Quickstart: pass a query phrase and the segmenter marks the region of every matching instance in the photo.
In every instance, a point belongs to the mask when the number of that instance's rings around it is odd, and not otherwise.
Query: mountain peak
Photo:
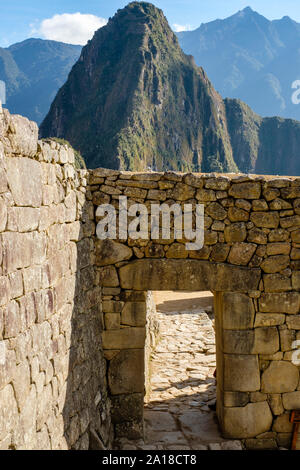
[[[183,53],[176,37],[162,12],[149,2],[132,2],[114,16],[107,25],[97,31],[93,38],[83,49],[80,59],[73,68],[66,83],[59,91],[40,129],[41,137],[59,136],[68,140],[82,153],[89,167],[101,167],[144,171],[146,167],[161,170],[211,171],[215,170],[236,171],[225,121],[225,107],[221,97],[213,88],[203,70],[197,67],[191,58]]]
[[[250,14],[248,13],[253,13],[254,12],[250,6],[246,6],[248,7],[245,7],[242,11],[245,13]]]

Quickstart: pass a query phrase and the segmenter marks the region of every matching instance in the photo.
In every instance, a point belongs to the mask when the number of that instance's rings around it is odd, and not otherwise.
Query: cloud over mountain
[[[85,45],[88,40],[92,38],[95,31],[103,26],[107,23],[106,19],[90,14],[82,14],[78,12],[73,14],[66,13],[62,14],[57,14],[52,17],[42,21],[38,28],[35,27],[32,32],[36,34],[40,34],[43,38],[62,42],[70,44],[76,44]]]

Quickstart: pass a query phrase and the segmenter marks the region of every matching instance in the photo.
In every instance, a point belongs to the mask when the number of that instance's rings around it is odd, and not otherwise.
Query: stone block
[[[286,242],[280,242],[276,243],[271,243],[267,244],[267,254],[268,256],[277,255],[289,255],[291,250],[291,244]]]
[[[18,409],[13,389],[12,384],[8,384],[4,389],[0,390],[0,401],[1,405],[0,410],[0,441],[4,439],[8,435],[12,433],[17,426],[18,422]]]
[[[260,244],[264,245],[267,244],[267,235],[260,229],[256,227],[254,227],[248,232],[248,236],[247,241],[253,243]]]
[[[261,187],[260,183],[256,182],[245,182],[241,183],[233,184],[229,190],[229,195],[235,198],[240,199],[259,199],[261,194]]]
[[[257,247],[255,244],[245,243],[235,243],[232,247],[230,251],[230,253],[228,257],[228,262],[235,265],[240,265],[245,266],[249,263],[255,252]]]
[[[2,232],[6,229],[8,216],[7,201],[6,203],[5,199],[0,197],[0,232]]]
[[[111,394],[114,395],[128,394],[140,392],[141,394],[144,390],[144,349],[131,349],[129,350],[123,350],[110,361],[108,369],[108,381]]]
[[[254,403],[267,401],[267,394],[266,394],[259,392],[252,392],[250,395],[250,401]]]
[[[130,263],[120,268],[119,272],[121,287],[125,289],[145,290],[182,290],[195,291],[199,290],[230,291],[234,291],[243,292],[257,289],[260,278],[260,269],[251,269],[223,264],[217,264],[210,262],[200,260],[150,259],[142,259]]]
[[[135,349],[144,348],[145,344],[146,333],[144,328],[138,327],[140,328],[126,328],[118,330],[111,330],[102,332],[103,349],[109,349],[107,350],[118,349]]]
[[[278,449],[276,440],[274,438],[272,439],[248,439],[245,441],[245,445],[247,450],[257,450],[255,451],[264,450],[276,450]]]
[[[253,328],[254,324],[254,318],[255,312],[253,302],[251,298],[244,294],[231,292],[223,293],[223,316],[222,314],[223,323],[222,325],[224,329],[231,330],[244,330]]]
[[[284,352],[293,350],[292,345],[293,341],[295,341],[296,337],[296,332],[293,330],[289,330],[286,325],[282,325],[279,329],[281,348],[281,349]]]
[[[121,324],[126,325],[137,327],[142,327],[146,325],[146,304],[143,302],[126,302],[126,303],[122,311],[121,318]]]
[[[223,220],[227,217],[227,213],[225,209],[217,202],[212,202],[206,207],[205,212],[205,213],[213,218],[213,219],[218,220]]]
[[[272,411],[272,413],[276,416],[282,415],[284,412],[284,410],[282,400],[282,396],[279,394],[270,394],[268,398],[268,402]]]
[[[291,280],[292,279],[282,274],[267,274],[263,276],[263,277],[265,292],[269,293],[284,292],[288,291],[292,289]]]
[[[278,328],[271,327],[267,328],[257,328],[254,330],[242,330],[238,331],[226,330],[223,331],[223,349],[225,353],[232,354],[273,354],[279,350],[279,337],[277,329]]]
[[[112,406],[111,413],[112,422],[116,424],[117,423],[127,422],[134,421],[138,421],[143,419],[144,397],[142,393],[133,393],[129,394],[117,395],[111,397]]]
[[[104,317],[105,326],[106,330],[119,330],[120,328],[120,313],[106,313]]]
[[[224,233],[225,239],[227,243],[233,243],[244,242],[247,236],[247,232],[245,223],[241,222],[242,223],[236,223],[229,225],[225,228]]]
[[[243,392],[236,392],[224,391],[224,406],[227,407],[242,407],[249,403],[249,393]]]
[[[300,294],[296,292],[290,292],[286,293],[263,293],[259,300],[259,306],[260,312],[281,313],[292,314],[296,314],[299,312],[300,302]]]
[[[250,215],[250,219],[254,224],[256,227],[263,228],[278,228],[280,219],[278,212],[255,212]]]
[[[247,392],[258,391],[260,388],[260,374],[258,357],[254,355],[238,355],[236,354],[230,355],[224,354],[224,390],[229,391]]]
[[[254,343],[252,351],[251,350],[252,354],[273,354],[277,352],[280,348],[279,337],[278,331],[276,327],[261,327],[255,328],[254,339]]]
[[[122,310],[124,306],[124,303],[119,301],[116,301],[111,300],[107,301],[103,301],[102,304],[102,308],[103,312],[114,313],[120,313]]]
[[[10,122],[9,126],[10,130],[8,137],[12,151],[15,154],[32,157],[36,155],[37,151],[38,135],[38,128],[35,122],[31,121],[24,117],[19,115],[9,115]],[[30,173],[27,174],[30,176]],[[12,160],[15,158],[11,158]]]
[[[224,408],[223,426],[225,437],[237,439],[244,439],[254,437],[270,430],[272,425],[272,420],[273,420],[271,411],[267,402],[259,402],[257,403],[249,403],[244,407]]]
[[[277,255],[273,256],[270,256],[264,260],[261,264],[261,266],[262,270],[266,273],[276,273],[282,271],[288,267],[290,263],[290,259],[289,256],[285,255]]]
[[[287,325],[289,329],[294,330],[300,330],[300,315],[297,315],[293,316],[288,316],[286,320]]]
[[[119,281],[117,271],[115,267],[113,266],[105,266],[105,267],[97,269],[99,285],[105,287],[118,287],[119,285]]]
[[[133,253],[132,249],[123,244],[115,242],[115,241],[107,239],[107,240],[96,240],[95,262],[96,266],[101,266],[112,265],[116,263],[130,259],[132,257]]]
[[[268,313],[257,313],[255,319],[255,328],[261,327],[265,327],[283,325],[285,322],[285,316],[284,314]]]
[[[21,157],[17,157],[13,158],[6,158],[6,170],[9,186],[16,205],[21,206],[40,207],[42,204],[42,176],[40,163],[32,159]]]
[[[288,393],[284,393],[282,396],[282,400],[284,408],[287,410],[300,410],[300,391],[296,391],[294,392]]]
[[[274,393],[276,394],[281,393],[292,392],[296,390],[299,380],[299,372],[297,367],[291,363],[284,361],[272,361],[267,369],[263,372],[262,377],[262,391],[266,393]]]
[[[290,414],[288,413],[284,414],[281,414],[283,415],[277,417],[274,421],[273,427],[272,430],[278,433],[288,433],[292,432],[293,426],[293,425],[290,421]]]

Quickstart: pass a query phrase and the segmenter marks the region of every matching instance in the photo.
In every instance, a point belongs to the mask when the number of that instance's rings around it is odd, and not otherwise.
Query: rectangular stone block
[[[108,369],[108,380],[110,391],[112,395],[130,394],[144,391],[144,349],[127,349],[121,351],[110,361]]]
[[[300,271],[297,271],[292,273],[292,285],[293,289],[298,290],[300,290]]]
[[[300,294],[296,292],[291,292],[287,293],[268,293],[262,294],[259,300],[259,308],[261,312],[265,312],[295,314],[299,313],[300,301]]]
[[[249,402],[249,393],[245,392],[236,392],[224,391],[224,406],[227,407],[242,407],[248,404]]]
[[[254,341],[254,345],[251,353],[258,354],[273,354],[280,350],[279,336],[278,331],[276,327],[261,327],[255,329]]]
[[[255,319],[255,328],[260,327],[264,327],[281,325],[285,323],[285,318],[286,318],[284,314],[268,313],[257,313]]]
[[[234,330],[223,330],[223,352],[229,354],[251,354],[254,346],[254,330],[232,331]]]
[[[144,259],[135,261],[123,266],[119,270],[121,288],[147,291],[148,290],[186,290],[190,291],[195,290],[229,291],[246,292],[253,290],[257,290],[260,279],[260,270],[220,264],[199,260],[151,259]]]
[[[300,315],[296,315],[298,316],[291,316],[287,317],[287,318],[286,322],[289,329],[294,330],[300,330]]]
[[[115,313],[119,313],[122,311],[124,304],[123,302],[110,300],[108,301],[103,301],[102,304],[102,308],[103,312]]]
[[[276,274],[268,274],[264,275],[263,280],[264,282],[265,292],[270,293],[282,292],[286,292],[292,289],[291,278],[284,275],[275,273]]]
[[[119,285],[119,281],[116,268],[113,266],[105,266],[105,267],[97,269],[97,277],[99,285],[103,286],[104,287],[118,287]]]
[[[21,206],[40,207],[42,204],[42,175],[40,163],[32,159],[21,157],[10,158],[6,158],[6,170],[8,182],[14,200],[17,206]]]
[[[286,351],[290,351],[294,348],[292,348],[292,344],[296,339],[296,332],[293,330],[289,330],[286,325],[282,325],[279,330],[281,347],[281,351],[286,352]]]
[[[114,330],[106,331],[102,332],[103,349],[135,349],[144,348],[145,344],[146,334],[145,328],[139,328],[126,328],[118,330]]]
[[[286,410],[299,410],[300,408],[300,391],[296,391],[294,392],[288,393],[284,393],[282,396],[283,405]]]
[[[118,313],[106,313],[104,316],[105,326],[106,330],[119,330],[120,328],[120,314]]]
[[[277,328],[273,327],[266,328],[257,328],[254,330],[243,330],[239,331],[227,330],[223,330],[223,352],[230,354],[273,354],[279,350],[279,337]]]
[[[223,294],[222,298],[223,304],[223,313],[222,317],[223,321],[223,328],[229,330],[244,330],[253,328],[255,311],[252,299],[248,296],[240,293],[229,292]]]
[[[260,390],[260,374],[258,356],[254,355],[230,355],[224,354],[224,389],[227,391],[252,392]]]
[[[142,327],[146,325],[146,304],[142,302],[126,302],[121,314],[121,323],[124,325],[134,326],[138,327]]]

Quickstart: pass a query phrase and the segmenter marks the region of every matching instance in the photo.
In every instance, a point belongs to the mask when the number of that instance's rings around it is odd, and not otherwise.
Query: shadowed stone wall
[[[36,125],[19,116],[10,116],[7,110],[0,109],[0,449],[83,449],[110,446],[111,437],[110,414],[106,383],[106,366],[101,347],[102,316],[101,309],[101,289],[96,281],[93,265],[94,242],[91,238],[95,230],[93,207],[85,198],[88,176],[88,172],[75,170],[73,151],[54,142],[44,143],[37,140],[38,130]]]

